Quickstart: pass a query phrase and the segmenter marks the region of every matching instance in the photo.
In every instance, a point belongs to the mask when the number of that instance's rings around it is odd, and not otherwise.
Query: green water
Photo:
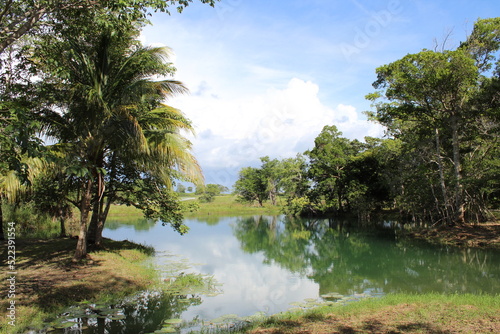
[[[73,317],[76,323],[63,333],[150,333],[163,328],[167,331],[186,333],[204,324],[212,327],[214,323],[229,324],[246,317],[274,314],[295,307],[308,307],[323,302],[343,302],[391,293],[425,293],[429,292],[448,293],[500,294],[500,252],[495,250],[465,249],[431,246],[421,242],[415,242],[402,237],[402,228],[393,222],[361,223],[353,221],[288,219],[282,216],[252,216],[248,217],[213,217],[207,219],[189,219],[185,221],[191,230],[182,237],[160,223],[131,222],[110,224],[104,233],[105,237],[120,240],[125,239],[154,246],[157,251],[156,266],[161,269],[175,262],[183,263],[178,267],[177,274],[208,277],[220,286],[217,292],[192,289],[156,294],[147,293],[137,300],[124,301],[112,306],[113,314],[107,318],[99,315],[96,305],[81,309]],[[176,275],[171,269],[165,276]],[[167,323],[174,318],[175,325]]]

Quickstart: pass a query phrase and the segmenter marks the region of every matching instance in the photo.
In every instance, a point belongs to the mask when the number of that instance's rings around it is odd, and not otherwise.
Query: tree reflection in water
[[[408,293],[438,292],[443,293],[500,293],[500,271],[499,252],[494,250],[468,249],[461,249],[431,246],[397,237],[396,230],[397,224],[382,223],[375,226],[347,221],[295,219],[277,217],[254,216],[239,219],[233,228],[234,235],[239,239],[243,251],[250,253],[262,252],[266,263],[274,263],[292,272],[305,275],[320,285],[320,294],[335,292],[346,295],[373,291],[387,293],[395,292]]]
[[[144,334],[151,333],[162,327],[164,320],[174,318],[179,318],[183,312],[192,306],[201,304],[202,300],[200,296],[194,295],[177,295],[156,291],[144,291],[130,298],[129,298],[118,304],[106,306],[90,305],[83,310],[88,316],[86,317],[72,318],[71,313],[77,314],[82,311],[81,307],[69,311],[65,319],[75,321],[79,324],[63,330],[51,332],[52,333],[79,334]],[[102,314],[99,309],[113,309],[115,315],[119,314],[118,319],[113,319],[113,316],[103,317],[96,317],[97,314]]]

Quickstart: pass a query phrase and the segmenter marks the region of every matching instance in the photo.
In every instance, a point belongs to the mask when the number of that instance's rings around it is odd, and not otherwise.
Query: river
[[[500,294],[500,252],[492,250],[466,249],[430,245],[400,238],[400,226],[388,221],[373,225],[346,221],[289,219],[283,216],[251,216],[247,217],[218,217],[185,219],[191,231],[182,236],[162,224],[141,220],[133,223],[108,222],[103,234],[107,238],[132,241],[154,247],[157,252],[153,265],[162,272],[167,285],[177,275],[196,275],[210,281],[209,288],[160,298],[160,302],[148,292],[127,303],[131,310],[120,313],[121,317],[98,324],[97,320],[88,322],[83,326],[66,329],[64,333],[151,333],[157,330],[186,332],[202,324],[227,323],[244,317],[274,314],[293,308],[307,308],[319,303],[350,302],[363,298],[381,296],[388,293],[453,293]],[[182,329],[177,325],[167,328],[163,322],[169,319],[174,323],[183,321]],[[155,309],[154,314],[137,316],[143,308],[150,311]],[[127,319],[134,319],[133,327]]]

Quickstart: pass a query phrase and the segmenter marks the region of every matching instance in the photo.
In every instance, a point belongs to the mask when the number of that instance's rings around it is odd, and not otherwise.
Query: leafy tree
[[[191,0],[146,0],[140,1],[122,0],[39,0],[34,2],[25,0],[4,0],[2,3],[2,10],[0,13],[0,25],[2,28],[0,34],[0,54],[7,48],[24,36],[29,33],[52,27],[62,17],[72,16],[74,11],[97,10],[113,11],[117,12],[122,20],[127,19],[133,21],[144,19],[149,15],[151,10],[169,13],[170,7],[174,5],[179,13],[193,1]],[[208,4],[213,7],[218,0],[199,0],[203,3]]]
[[[0,179],[5,180],[0,182],[0,204],[5,199],[10,201],[12,193],[9,189],[10,187],[3,181],[16,179],[15,184],[23,187],[30,184],[30,178],[29,164],[25,163],[28,159],[40,157],[43,151],[41,140],[35,136],[40,127],[40,123],[36,116],[38,112],[44,108],[44,104],[38,99],[38,93],[35,86],[31,80],[37,73],[28,61],[28,54],[24,45],[20,45],[15,48],[13,47],[0,58]],[[0,240],[3,234],[3,222],[0,205]]]
[[[217,196],[221,194],[221,188],[223,188],[223,186],[216,184],[208,184],[203,188],[203,192],[199,198],[200,202],[210,202],[214,201],[215,196]]]
[[[268,198],[268,184],[267,180],[264,176],[261,169],[257,168],[250,167],[246,167],[241,169],[239,173],[239,177],[234,186],[234,192],[239,196],[240,200],[251,203],[255,201],[261,206],[263,206],[263,202]]]
[[[436,209],[439,213],[439,221],[450,223],[463,223],[467,216],[467,205],[469,210],[476,206],[475,212],[480,213],[482,204],[473,195],[478,189],[473,190],[468,186],[475,183],[479,175],[477,170],[469,169],[477,158],[473,143],[483,142],[480,147],[491,147],[482,140],[489,141],[497,126],[490,116],[488,111],[478,107],[477,100],[479,95],[485,97],[482,91],[485,87],[482,82],[492,82],[483,75],[493,66],[494,54],[499,48],[500,19],[478,20],[469,39],[456,50],[439,52],[426,50],[416,54],[410,54],[395,62],[378,68],[377,73],[378,78],[374,85],[378,92],[368,95],[369,100],[376,101],[376,112],[371,115],[387,127],[392,135],[407,144],[409,152],[412,147],[420,147],[420,152],[414,152],[414,157],[421,157],[420,162],[413,163],[413,171],[419,164],[427,170],[418,174],[430,181],[426,190],[434,200]],[[440,190],[436,193],[436,184]],[[469,217],[475,215],[472,211]]]
[[[307,192],[309,190],[310,184],[307,174],[308,165],[305,158],[302,154],[297,154],[296,158],[287,158],[280,161],[280,180],[279,184],[280,188],[280,192],[284,193],[289,198],[296,198],[304,196]]]
[[[182,184],[178,184],[177,186],[177,190],[175,190],[179,193],[186,193],[186,187]]]
[[[62,148],[70,158],[66,169],[67,173],[78,179],[80,184],[79,198],[73,202],[80,210],[80,234],[75,259],[85,256],[87,235],[86,227],[89,214],[92,207],[91,234],[98,246],[102,240],[101,234],[111,203],[117,199],[118,192],[129,191],[143,185],[135,183],[137,179],[149,178],[148,190],[156,191],[161,201],[165,200],[165,188],[170,191],[173,178],[182,178],[197,183],[201,173],[195,158],[190,154],[191,143],[180,135],[180,129],[192,130],[190,123],[179,111],[160,103],[171,95],[187,91],[180,82],[171,80],[152,80],[152,76],[169,76],[175,69],[167,62],[168,50],[160,48],[147,48],[140,46],[134,38],[136,31],[133,26],[121,25],[117,21],[115,26],[102,25],[102,18],[92,25],[93,37],[88,37],[89,27],[84,27],[81,35],[74,35],[75,26],[61,32],[60,39],[52,40],[39,50],[40,59],[61,97],[59,109],[46,113],[48,135],[58,139]],[[173,228],[179,227],[178,221],[173,219]],[[63,96],[70,96],[71,100],[64,100]],[[138,202],[139,207],[149,207]],[[111,21],[120,19],[109,17]]]
[[[332,211],[342,212],[346,211],[349,204],[348,191],[348,181],[346,168],[355,155],[361,150],[361,144],[356,140],[351,142],[349,139],[341,137],[342,133],[333,125],[331,126],[325,126],[321,132],[315,140],[315,147],[311,150],[305,153],[310,159],[309,175],[314,184],[314,188],[311,195],[313,200],[318,204],[323,203],[323,211]]]
[[[198,187],[196,191],[196,195],[200,195],[199,200],[206,203],[214,201],[216,195],[217,196],[221,194],[221,193],[229,191],[230,190],[226,187],[222,185],[218,184],[207,184],[202,187]]]

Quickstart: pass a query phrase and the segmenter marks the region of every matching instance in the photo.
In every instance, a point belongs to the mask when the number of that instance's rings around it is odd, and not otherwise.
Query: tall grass
[[[16,236],[23,238],[35,238],[46,239],[59,236],[60,232],[60,222],[56,219],[51,218],[48,214],[38,212],[35,208],[33,201],[17,205],[5,203],[2,205],[4,222],[14,222],[16,227]]]

